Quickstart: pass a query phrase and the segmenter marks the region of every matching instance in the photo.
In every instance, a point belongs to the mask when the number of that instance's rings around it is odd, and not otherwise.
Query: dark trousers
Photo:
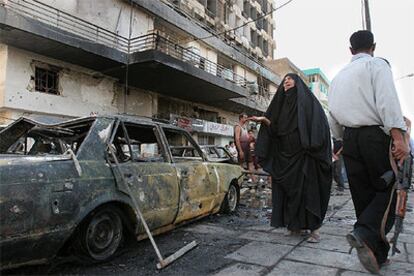
[[[342,173],[343,159],[342,153],[339,157],[339,159],[334,161],[333,164],[333,177],[336,183],[337,183],[337,187],[339,190],[343,190],[344,188],[344,178]]]
[[[389,157],[389,149],[390,137],[383,132],[378,126],[368,126],[370,127],[352,128],[346,128],[344,133],[343,148],[343,153],[351,194],[355,209],[357,220],[354,226],[354,230],[368,245],[374,253],[380,265],[386,261],[390,247],[387,241],[384,241],[381,236],[381,226],[392,192],[392,184],[388,185],[381,179],[382,175],[391,169]],[[395,204],[395,194],[386,220],[385,234],[389,232],[394,222]]]

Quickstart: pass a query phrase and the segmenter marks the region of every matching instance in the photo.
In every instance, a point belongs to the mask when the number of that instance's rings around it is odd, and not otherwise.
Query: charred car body
[[[47,262],[64,249],[70,247],[77,254],[91,261],[103,261],[112,257],[129,233],[136,236],[138,240],[146,238],[144,230],[131,201],[131,196],[136,199],[148,225],[154,234],[165,232],[185,222],[218,212],[235,210],[239,200],[239,185],[240,167],[230,164],[210,162],[197,144],[187,132],[176,127],[148,119],[126,116],[109,116],[77,119],[54,125],[45,125],[22,118],[0,131],[0,238],[1,268],[6,269],[20,265]],[[198,153],[193,156],[182,156],[176,148],[189,148]]]
[[[201,148],[206,155],[208,160],[214,162],[227,163],[234,164],[238,164],[237,158],[234,158],[231,154],[224,146],[210,145],[202,145]]]

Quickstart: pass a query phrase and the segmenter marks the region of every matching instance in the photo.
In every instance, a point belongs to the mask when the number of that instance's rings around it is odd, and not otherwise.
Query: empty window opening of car
[[[162,148],[155,126],[140,125],[129,123],[120,124],[117,129],[114,137],[110,145],[113,152],[114,152],[119,163],[122,163],[130,161],[137,162],[166,162],[165,155],[162,151]],[[110,153],[109,161],[114,162],[113,158]]]
[[[71,150],[75,153],[78,151],[82,143],[89,132],[94,120],[78,122],[75,121],[68,124],[50,126],[38,124],[29,124],[23,120],[11,126],[11,127],[0,133],[0,139],[2,142],[0,145],[0,154],[31,155],[31,156],[42,155],[58,155],[63,154]]]
[[[165,134],[168,142],[172,157],[175,162],[180,162],[194,160],[203,161],[202,154],[199,149],[185,132],[177,130],[171,129],[164,129]]]

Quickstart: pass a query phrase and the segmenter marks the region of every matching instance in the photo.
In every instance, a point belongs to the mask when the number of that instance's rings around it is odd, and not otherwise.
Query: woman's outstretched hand
[[[267,125],[268,127],[271,123],[269,119],[264,116],[252,116],[247,119],[250,120],[257,122],[263,123]]]

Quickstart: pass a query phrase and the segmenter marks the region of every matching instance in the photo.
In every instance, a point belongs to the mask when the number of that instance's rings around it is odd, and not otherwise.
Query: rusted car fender
[[[137,229],[137,214],[134,208],[130,197],[121,193],[113,192],[107,192],[99,195],[90,202],[84,207],[80,211],[76,217],[75,222],[76,228],[91,214],[96,210],[105,205],[110,205],[112,204],[120,208],[122,212],[122,218],[125,225],[128,231],[131,231],[131,233],[136,233]]]

